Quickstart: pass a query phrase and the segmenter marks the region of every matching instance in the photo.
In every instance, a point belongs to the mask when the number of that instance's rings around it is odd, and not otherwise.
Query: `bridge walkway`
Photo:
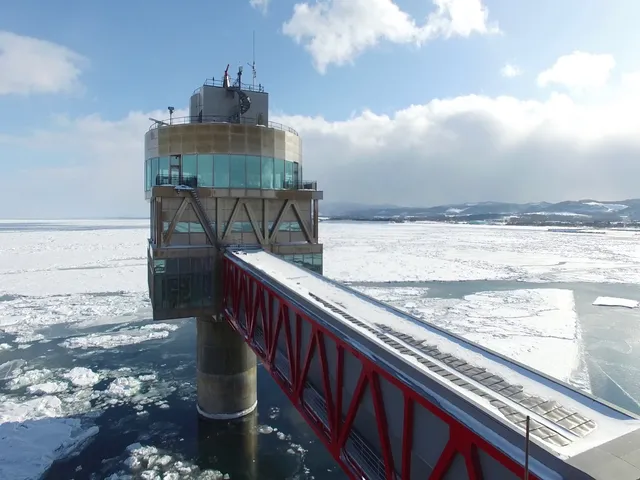
[[[224,313],[229,322],[240,333],[346,473],[353,479],[515,479],[524,477],[527,421],[529,425],[528,465],[529,479],[600,479],[635,480],[640,478],[640,420],[635,416],[489,350],[415,318],[328,279],[260,250],[227,249],[224,258]]]

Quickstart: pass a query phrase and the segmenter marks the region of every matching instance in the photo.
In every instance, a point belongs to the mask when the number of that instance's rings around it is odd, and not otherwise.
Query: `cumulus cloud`
[[[502,68],[501,67],[500,74],[504,77],[509,78],[513,78],[522,74],[522,71],[518,66],[506,63]]]
[[[545,87],[555,84],[579,90],[604,87],[610,79],[611,72],[616,64],[612,55],[608,54],[595,54],[578,51],[574,51],[573,53],[559,57],[555,63],[550,68],[545,70],[538,75],[537,80],[538,86]]]
[[[423,105],[413,105],[389,115],[366,111],[342,121],[295,115],[272,115],[272,120],[295,127],[304,139],[304,178],[318,181],[327,201],[348,201],[375,204],[386,203],[413,206],[484,200],[523,201],[555,201],[574,198],[620,199],[638,196],[637,181],[640,176],[640,117],[634,114],[640,107],[640,72],[622,75],[620,83],[611,87],[615,93],[600,101],[551,92],[544,100],[530,100],[504,96],[467,95],[453,98],[435,99]],[[0,137],[0,147],[5,152],[17,151],[24,172],[11,178],[26,178],[28,182],[12,182],[3,188],[6,198],[20,198],[21,202],[3,204],[0,216],[143,215],[148,213],[148,206],[143,199],[143,136],[149,125],[148,116],[164,118],[164,112],[132,113],[119,121],[108,121],[98,116],[71,119],[64,117],[56,118],[50,129],[21,137],[9,136]],[[33,167],[33,160],[45,155],[63,159],[47,169]],[[175,112],[176,118],[187,113]]]
[[[13,94],[55,93],[72,91],[80,87],[79,78],[83,67],[87,62],[83,56],[63,46],[47,41],[0,30],[0,95]]]
[[[429,14],[425,22],[421,25],[408,13],[391,0],[320,0],[313,3],[308,2],[296,4],[291,18],[283,24],[283,33],[304,45],[312,57],[317,70],[323,73],[330,64],[343,65],[350,62],[364,51],[375,46],[382,40],[398,44],[414,44],[419,45],[438,37],[448,38],[453,36],[468,37],[474,33],[479,34],[498,33],[498,26],[487,23],[489,12],[480,0],[432,0],[436,10]]]
[[[249,2],[251,7],[261,11],[262,13],[266,14],[269,6],[270,0],[250,0]]]

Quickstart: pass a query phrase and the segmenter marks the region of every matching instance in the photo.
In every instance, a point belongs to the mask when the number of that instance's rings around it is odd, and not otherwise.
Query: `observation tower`
[[[269,120],[269,96],[262,85],[243,85],[241,66],[234,81],[230,78],[228,65],[221,79],[206,80],[190,97],[189,116],[176,118],[169,106],[169,120],[150,119],[153,123],[145,137],[145,198],[150,202],[150,232],[148,250],[148,282],[154,320],[197,317],[197,371],[198,411],[204,418],[229,419],[241,417],[253,411],[257,404],[255,354],[221,316],[222,286],[221,252],[228,246],[251,245],[322,274],[322,245],[318,240],[318,203],[323,195],[315,182],[304,181],[301,141],[297,131]]]

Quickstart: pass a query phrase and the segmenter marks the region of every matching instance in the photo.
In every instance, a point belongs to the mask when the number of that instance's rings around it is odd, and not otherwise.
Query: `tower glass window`
[[[261,157],[257,156],[246,155],[246,184],[247,188],[261,188]]]
[[[210,154],[198,154],[198,166],[197,170],[198,176],[198,186],[209,187],[213,186],[214,184],[213,180],[214,176],[213,172],[214,170],[214,156]]]
[[[274,189],[282,189],[284,186],[284,169],[285,171],[284,163],[285,161],[281,159],[274,159]]]
[[[278,189],[298,189],[301,183],[301,169],[298,163],[270,157],[265,157],[245,155],[207,154],[186,154],[181,156],[177,155],[151,158],[147,159],[144,166],[145,182],[145,190],[149,190],[155,185],[177,185],[181,183],[192,186],[223,188]]]
[[[235,188],[244,188],[246,185],[245,175],[246,157],[243,155],[229,155],[230,175],[230,187]]]
[[[214,186],[220,188],[229,188],[229,155],[214,155]]]

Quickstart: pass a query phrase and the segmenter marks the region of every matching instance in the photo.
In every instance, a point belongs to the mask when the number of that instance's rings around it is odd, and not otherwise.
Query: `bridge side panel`
[[[262,360],[264,365],[340,466],[352,479],[463,479],[476,480],[493,478],[510,479],[522,478],[525,470],[517,463],[378,365],[323,323],[310,317],[296,304],[225,256],[223,310],[228,321]]]

